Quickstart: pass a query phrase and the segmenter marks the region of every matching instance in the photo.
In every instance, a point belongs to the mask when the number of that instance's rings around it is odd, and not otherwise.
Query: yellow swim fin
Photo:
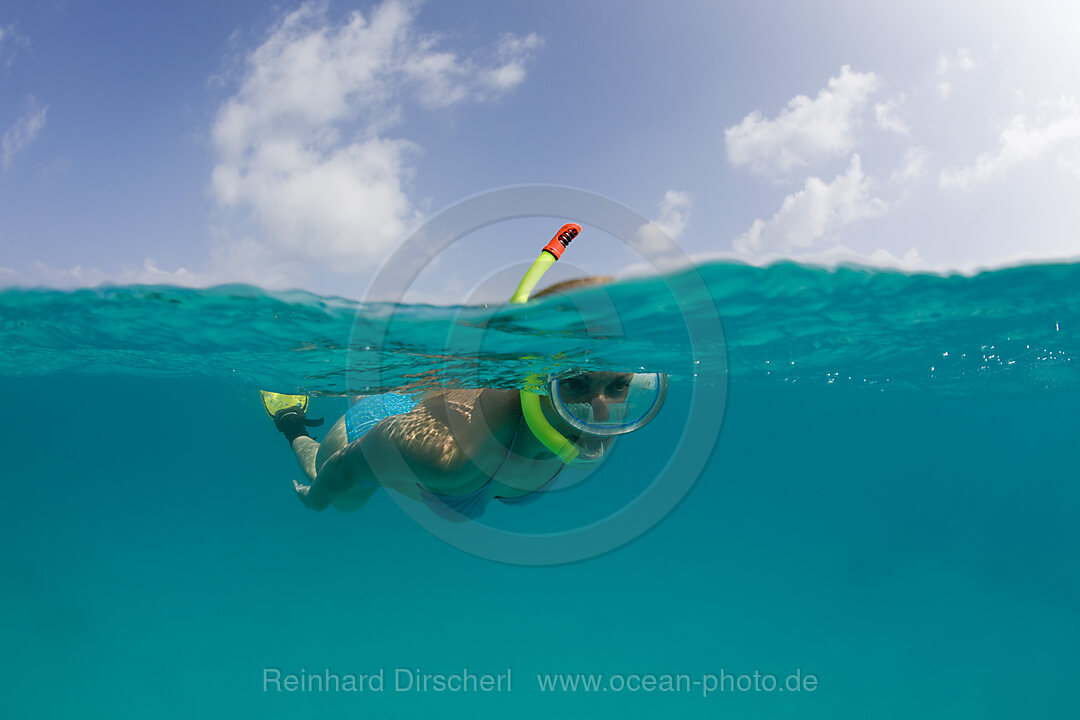
[[[305,414],[308,407],[309,398],[305,395],[294,395],[282,394],[265,391],[260,391],[264,408],[271,419],[274,419],[276,413],[283,409],[296,407],[299,408],[301,415]]]

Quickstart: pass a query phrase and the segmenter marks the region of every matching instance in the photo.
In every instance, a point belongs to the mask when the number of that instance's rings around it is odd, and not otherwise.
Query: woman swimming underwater
[[[537,498],[567,464],[596,463],[603,459],[614,438],[642,427],[657,414],[666,394],[666,377],[659,373],[583,372],[547,378],[547,393],[489,388],[436,390],[417,398],[395,392],[360,397],[318,443],[305,430],[316,423],[306,420],[307,397],[263,393],[264,405],[293,450],[308,483],[293,482],[297,495],[307,507],[320,511],[331,505],[342,511],[353,511],[362,506],[381,485],[425,504],[449,520],[477,518],[492,499],[505,503],[523,503]],[[562,227],[524,277],[510,302],[525,302],[541,277],[581,229],[570,223]],[[557,284],[536,296],[604,282],[610,278],[594,278]]]

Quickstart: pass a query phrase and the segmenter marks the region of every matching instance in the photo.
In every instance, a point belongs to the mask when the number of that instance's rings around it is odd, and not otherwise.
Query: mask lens
[[[573,427],[585,433],[602,436],[618,435],[638,429],[650,421],[660,409],[666,392],[666,376],[658,373],[628,373],[597,372],[582,374],[552,381],[550,390],[553,404],[560,417]]]

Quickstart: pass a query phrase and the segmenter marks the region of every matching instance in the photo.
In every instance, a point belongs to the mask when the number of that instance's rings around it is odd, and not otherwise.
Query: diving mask
[[[550,381],[549,392],[553,408],[557,415],[571,427],[585,434],[604,437],[616,436],[637,430],[647,424],[658,413],[666,395],[667,383],[666,376],[659,373],[590,372],[562,378],[556,377]]]

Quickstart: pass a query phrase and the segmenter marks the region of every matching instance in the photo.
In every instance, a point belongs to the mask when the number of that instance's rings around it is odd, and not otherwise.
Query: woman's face
[[[609,404],[625,402],[633,377],[632,373],[592,372],[570,377],[559,381],[559,393],[563,402],[569,404],[587,404],[591,406],[594,420],[605,423],[609,418]]]

